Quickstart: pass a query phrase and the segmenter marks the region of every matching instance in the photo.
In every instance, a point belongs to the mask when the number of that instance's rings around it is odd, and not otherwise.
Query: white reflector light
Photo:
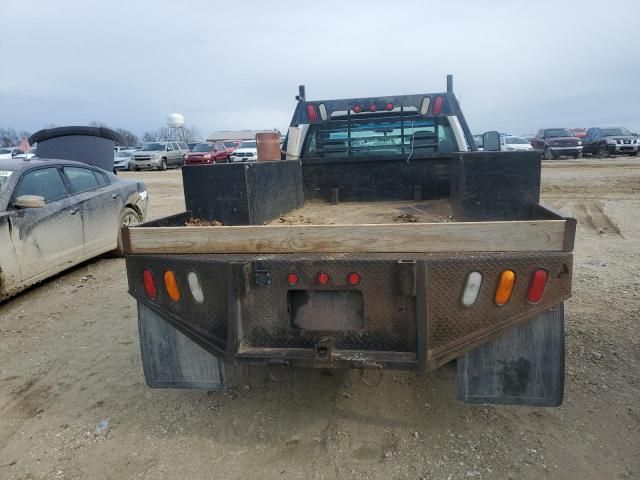
[[[325,121],[327,120],[328,116],[327,117],[327,112],[325,104],[320,104],[319,107],[320,115],[322,120]]]
[[[421,105],[420,114],[423,115],[427,115],[429,109],[430,103],[430,97],[424,97]]]
[[[466,307],[470,307],[476,302],[480,289],[482,281],[482,276],[479,272],[475,271],[469,273],[467,279],[461,302]]]
[[[196,302],[200,304],[204,302],[204,296],[197,274],[194,272],[190,272],[187,276],[188,283],[193,297]]]

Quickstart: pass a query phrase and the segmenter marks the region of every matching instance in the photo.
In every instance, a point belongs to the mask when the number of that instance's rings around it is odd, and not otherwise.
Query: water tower
[[[169,140],[177,139],[184,140],[184,118],[182,114],[176,113],[170,113],[167,118],[167,125],[169,130],[168,139]]]

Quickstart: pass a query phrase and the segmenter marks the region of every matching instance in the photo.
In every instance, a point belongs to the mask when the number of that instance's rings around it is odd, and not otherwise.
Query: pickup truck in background
[[[576,222],[539,204],[541,159],[538,152],[501,152],[498,132],[483,134],[484,152],[479,152],[448,78],[447,90],[439,93],[309,101],[302,86],[283,150],[284,160],[211,166],[184,166],[183,174],[187,212],[123,229],[130,294],[137,300],[141,353],[146,382],[151,387],[222,389],[233,380],[232,365],[260,365],[279,377],[285,368],[357,369],[365,375],[381,378],[385,369],[430,371],[456,360],[459,398],[466,403],[560,405],[564,392],[564,301],[571,296],[572,258]]]
[[[601,128],[597,127],[588,129],[586,137],[582,140],[584,145],[583,150],[585,154],[595,155],[599,158],[603,158],[614,155],[628,155],[633,156],[637,155],[640,145],[640,140],[628,130],[625,128],[619,127]]]
[[[552,128],[548,129],[540,129],[535,137],[530,142],[534,149],[541,151],[544,159],[549,160],[556,159],[561,156],[571,156],[574,158],[581,158],[583,149],[582,141],[572,133],[570,129],[564,128]]]

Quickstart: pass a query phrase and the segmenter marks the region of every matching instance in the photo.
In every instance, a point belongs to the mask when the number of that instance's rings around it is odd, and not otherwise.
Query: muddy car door
[[[56,166],[29,170],[23,174],[17,185],[11,200],[10,209],[11,235],[20,268],[21,281],[25,281],[51,270],[60,270],[78,261],[83,251],[83,222],[79,207],[76,203],[77,199],[67,190],[60,171]],[[44,200],[44,206],[25,207],[19,200],[26,195],[41,196]]]
[[[116,248],[117,243],[118,225],[119,218],[123,205],[123,200],[118,188],[111,185],[106,175],[96,169],[73,166],[64,166],[63,171],[69,190],[79,198],[79,205],[82,210],[84,238],[84,254],[89,254]]]

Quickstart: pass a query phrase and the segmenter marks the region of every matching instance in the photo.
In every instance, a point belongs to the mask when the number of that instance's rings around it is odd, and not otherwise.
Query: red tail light
[[[323,272],[322,272],[318,274],[317,279],[318,283],[322,285],[326,285],[329,283],[330,279],[329,275]]]
[[[317,113],[313,104],[308,104],[307,107],[307,111],[310,122],[316,122],[318,119]]]
[[[377,109],[376,105],[375,104],[371,104],[369,107],[369,109],[371,112],[375,112]]]
[[[536,303],[540,301],[543,295],[546,284],[548,278],[548,274],[545,270],[539,269],[534,272],[528,289],[527,296],[528,301],[532,303]]]
[[[353,111],[356,113],[361,113],[362,109],[360,105],[356,105],[353,107]]]
[[[293,286],[297,284],[299,280],[299,278],[297,274],[293,273],[289,273],[287,279],[289,285]]]
[[[347,276],[347,280],[350,285],[355,286],[359,284],[361,280],[361,276],[357,273],[353,272]]]
[[[386,109],[389,111],[393,110],[394,106],[392,103],[387,103],[386,105]]]
[[[444,100],[442,96],[437,96],[439,97],[436,97],[432,111],[433,115],[437,115],[441,114],[442,110],[443,102]]]
[[[157,289],[154,278],[153,273],[148,269],[143,270],[143,283],[145,291],[148,297],[154,301],[157,297]]]

